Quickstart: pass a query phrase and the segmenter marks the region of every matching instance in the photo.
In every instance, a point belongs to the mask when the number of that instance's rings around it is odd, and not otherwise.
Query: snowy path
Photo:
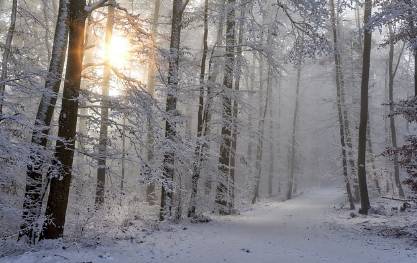
[[[185,229],[179,228],[173,231],[160,231],[149,236],[140,243],[133,241],[121,241],[111,246],[106,246],[95,248],[69,248],[65,250],[58,249],[29,253],[14,257],[0,259],[0,262],[124,262],[173,262],[184,263],[191,262],[206,263],[229,262],[250,263],[267,262],[276,263],[319,262],[340,263],[349,262],[362,263],[360,262],[372,263],[397,262],[402,263],[417,262],[417,249],[410,249],[403,241],[356,234],[352,231],[346,231],[341,228],[335,228],[332,222],[334,215],[331,209],[340,199],[341,195],[334,191],[321,191],[306,194],[290,201],[280,203],[276,202],[263,203],[254,209],[239,216],[220,218],[209,224],[189,225]]]

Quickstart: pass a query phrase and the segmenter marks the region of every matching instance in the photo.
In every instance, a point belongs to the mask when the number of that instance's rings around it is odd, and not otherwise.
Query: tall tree
[[[262,173],[263,148],[264,139],[265,121],[266,116],[268,107],[269,95],[270,90],[267,87],[266,94],[264,94],[264,79],[263,75],[264,69],[264,60],[262,56],[259,63],[260,68],[260,72],[259,77],[260,83],[258,92],[259,114],[258,126],[259,128],[259,133],[257,137],[256,155],[255,168],[256,171],[255,178],[254,195],[251,201],[253,205],[258,199],[260,195],[260,184]]]
[[[102,85],[101,112],[101,118],[99,136],[98,156],[97,161],[98,165],[97,170],[97,180],[95,204],[98,209],[103,205],[105,198],[106,166],[107,146],[108,136],[109,116],[110,100],[109,95],[111,74],[111,70],[110,51],[113,32],[114,20],[114,7],[115,1],[110,0],[107,15],[107,19],[105,31],[105,38],[104,43],[105,47],[104,62],[103,81]]]
[[[345,133],[348,128],[345,127],[348,116],[347,117],[347,112],[343,112],[343,106],[342,95],[344,83],[344,79],[342,67],[341,55],[339,50],[339,46],[337,24],[337,20],[335,4],[334,0],[330,0],[330,8],[331,22],[333,37],[333,48],[335,65],[336,85],[337,107],[338,113],[339,127],[341,147],[342,159],[343,173],[348,200],[350,205],[350,209],[354,209],[355,207],[350,184],[348,173],[348,166],[346,148],[346,143],[345,141],[346,135]]]
[[[184,11],[189,1],[190,0],[174,0],[173,5],[171,25],[170,50],[169,58],[168,75],[167,81],[168,89],[166,101],[166,112],[168,116],[174,117],[177,113],[177,97],[179,78],[179,65],[182,21]],[[164,181],[162,185],[161,201],[160,220],[162,221],[172,216],[173,196],[173,183],[175,171],[174,164],[175,166],[175,152],[172,146],[164,152],[163,169],[163,177]],[[169,144],[173,144],[177,142],[176,123],[171,120],[166,119],[165,128],[165,137]]]
[[[55,157],[60,166],[58,170],[51,174],[50,188],[45,215],[53,220],[53,224],[46,221],[41,235],[41,239],[55,239],[63,236],[72,174],[72,168],[74,152],[78,107],[78,98],[80,89],[82,65],[84,50],[84,40],[86,13],[86,1],[72,0],[69,3],[69,39],[65,81],[63,92],[62,105],[59,120],[58,135],[61,139],[56,142]]]
[[[244,25],[246,13],[246,4],[241,1],[240,4],[240,16],[238,20],[239,21],[237,42],[236,45],[236,63],[234,71],[236,75],[235,78],[234,89],[235,93],[233,101],[232,118],[232,139],[230,153],[230,178],[233,178],[234,182],[236,167],[236,155],[238,135],[239,131],[237,126],[238,120],[239,107],[238,98],[239,97],[236,93],[240,91],[243,58],[243,54],[242,47],[243,43]],[[232,203],[232,206],[234,206],[234,191],[235,190],[231,191],[230,199]]]
[[[232,214],[233,202],[230,198],[234,194],[230,194],[234,191],[234,178],[230,177],[230,152],[232,140],[231,124],[232,120],[232,105],[231,94],[233,89],[233,85],[235,62],[235,40],[236,36],[235,31],[235,16],[236,0],[227,0],[226,11],[226,44],[225,65],[223,82],[222,103],[222,123],[223,121],[221,132],[222,141],[220,146],[219,169],[219,180],[216,191],[216,203],[218,206],[218,210],[220,214]]]
[[[394,100],[393,96],[394,86],[394,80],[398,67],[399,66],[395,67],[394,62],[394,50],[395,52],[394,35],[392,25],[388,25],[389,33],[389,51],[388,72],[388,76],[389,80],[388,84],[389,94],[389,103],[390,113],[394,112]],[[401,182],[400,177],[399,169],[398,156],[396,152],[393,153],[394,169],[394,178],[395,184],[397,188],[399,196],[402,198],[404,197],[404,193]],[[395,117],[391,114],[389,118],[390,120],[390,128],[391,140],[393,149],[397,149],[397,139],[395,121]]]
[[[37,236],[34,232],[36,227],[34,224],[41,213],[42,199],[42,177],[45,161],[42,157],[42,150],[44,150],[48,142],[48,136],[60,86],[67,46],[68,34],[68,26],[67,22],[68,14],[68,0],[60,0],[58,10],[58,15],[55,30],[50,62],[47,76],[45,82],[44,89],[38,109],[32,135],[32,142],[33,146],[30,157],[31,163],[27,166],[26,179],[26,185],[23,206],[23,214],[22,216],[23,222],[21,226],[20,238],[25,236],[32,242],[36,242]]]
[[[197,134],[196,151],[193,170],[192,181],[192,187],[191,191],[190,206],[188,212],[188,217],[194,217],[196,212],[196,201],[201,168],[203,156],[202,155],[202,143],[201,138],[203,134],[204,127],[204,95],[206,86],[205,81],[206,68],[208,49],[208,0],[205,0],[204,4],[203,25],[203,50],[200,67],[199,82],[200,86],[197,122]]]
[[[158,24],[160,12],[161,2],[160,0],[154,0],[154,8],[151,27],[151,37],[152,43],[151,52],[148,64],[147,86],[149,94],[153,97],[155,92],[156,77],[157,65],[157,55],[156,57],[157,44]],[[147,135],[147,160],[149,163],[153,161],[154,157],[154,134],[152,122],[152,113],[147,119],[148,132]],[[155,194],[155,184],[152,182],[148,184],[146,191],[146,195],[147,201],[150,205],[154,205],[156,197]]]
[[[296,145],[297,127],[297,123],[299,112],[299,101],[300,85],[302,69],[301,53],[300,51],[300,56],[297,62],[296,88],[295,101],[295,105],[293,115],[291,138],[290,158],[289,162],[290,166],[289,169],[288,184],[286,198],[291,199],[294,192],[295,176],[296,154]]]
[[[361,93],[360,121],[359,130],[358,162],[358,179],[360,191],[361,203],[361,208],[359,212],[363,214],[367,214],[370,207],[366,175],[366,149],[368,114],[368,98],[369,78],[371,58],[372,34],[369,24],[372,12],[372,0],[365,0],[364,25],[364,44],[363,55],[362,70]]]

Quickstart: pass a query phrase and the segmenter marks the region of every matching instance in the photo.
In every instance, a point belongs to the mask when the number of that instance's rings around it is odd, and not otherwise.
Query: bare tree
[[[204,127],[204,95],[206,86],[205,81],[206,68],[208,49],[208,0],[205,0],[204,5],[203,24],[203,50],[200,67],[199,81],[200,87],[198,110],[197,137],[196,147],[195,151],[196,151],[193,170],[192,181],[192,187],[191,191],[190,206],[188,212],[188,217],[194,217],[196,212],[196,201],[198,188],[198,184],[200,177],[202,158],[202,148],[203,146],[200,140],[203,134]]]
[[[365,0],[364,29],[364,42],[362,70],[361,93],[360,121],[359,130],[358,162],[358,179],[360,191],[361,205],[360,213],[367,214],[370,207],[366,175],[366,149],[368,114],[368,99],[369,77],[371,57],[372,33],[371,29],[367,27],[372,13],[372,0]]]
[[[104,65],[102,89],[101,110],[101,118],[99,136],[98,156],[97,161],[98,165],[97,170],[97,177],[96,196],[95,200],[96,208],[99,208],[103,205],[105,198],[106,166],[107,148],[108,135],[110,98],[109,99],[110,79],[111,79],[110,50],[112,38],[114,21],[114,5],[112,0],[108,2],[112,4],[108,8],[107,17],[107,21],[105,31],[105,43]]]
[[[236,25],[235,16],[236,0],[228,0],[226,7],[226,43],[225,66],[223,82],[223,88],[225,89],[222,93],[222,117],[223,121],[221,133],[222,141],[220,146],[219,169],[219,180],[216,191],[216,203],[218,206],[218,210],[220,214],[232,214],[233,202],[230,197],[234,195],[232,193],[234,190],[234,178],[230,177],[230,152],[232,141],[231,122],[232,124],[232,105],[231,94],[233,89],[233,85],[235,62],[235,23]]]
[[[346,135],[345,133],[348,128],[345,127],[346,122],[348,117],[346,111],[344,114],[342,107],[346,107],[342,103],[342,95],[344,83],[344,79],[342,67],[341,56],[339,49],[338,37],[337,22],[335,6],[334,0],[330,0],[330,9],[332,32],[333,33],[334,51],[335,71],[336,75],[337,107],[338,112],[339,128],[341,146],[343,173],[348,200],[350,205],[350,209],[354,209],[355,207],[350,184],[348,173],[346,147],[345,139]]]
[[[72,175],[72,167],[74,154],[78,109],[78,99],[80,91],[81,75],[83,64],[86,19],[89,13],[105,4],[106,0],[99,1],[87,6],[85,0],[81,1],[71,0],[69,3],[69,39],[65,81],[63,92],[62,105],[59,117],[59,122],[58,135],[60,139],[57,141],[55,150],[56,166],[59,166],[49,172],[50,180],[50,189],[45,214],[53,223],[47,220],[44,224],[43,230],[40,239],[55,239],[63,236],[70,188]]]
[[[157,58],[156,53],[156,47],[157,43],[156,40],[158,32],[158,25],[159,17],[161,2],[160,0],[154,0],[154,9],[151,28],[151,37],[152,43],[151,52],[148,64],[148,70],[147,83],[148,91],[151,96],[154,96],[156,80],[156,72],[157,68],[156,61]],[[147,161],[152,162],[154,158],[154,135],[153,126],[151,122],[152,115],[149,115],[147,121],[148,130],[147,137]],[[155,185],[152,181],[147,185],[146,194],[147,201],[150,205],[154,205],[156,197],[155,194]]]
[[[44,89],[38,109],[32,135],[32,139],[33,149],[30,156],[31,163],[27,167],[25,196],[23,206],[23,222],[21,226],[20,238],[25,236],[32,242],[36,242],[37,236],[34,232],[36,227],[34,224],[41,213],[42,201],[42,182],[43,172],[46,160],[42,157],[42,152],[48,144],[48,136],[60,86],[67,46],[68,34],[68,27],[67,23],[68,13],[68,4],[66,0],[59,1],[58,15],[55,30],[50,62],[47,76],[45,82]]]
[[[179,79],[178,70],[179,72],[179,62],[180,42],[183,14],[189,0],[174,0],[173,5],[171,27],[170,49],[167,86],[168,91],[166,101],[166,113],[170,116],[175,117],[177,114],[177,95]],[[172,214],[173,183],[175,171],[174,164],[175,166],[175,153],[173,147],[169,147],[164,154],[163,167],[163,177],[164,181],[162,186],[161,201],[160,220],[162,221],[167,218],[171,218]],[[170,144],[174,144],[177,140],[176,126],[175,121],[169,120],[167,118],[165,125],[165,138]]]
[[[394,64],[394,53],[395,49],[393,29],[391,24],[388,25],[389,33],[389,52],[388,71],[388,75],[389,81],[388,85],[389,91],[389,104],[390,112],[392,113],[394,110],[394,97],[393,99],[394,81],[395,77],[398,67],[398,62],[396,67]],[[393,153],[394,169],[394,179],[400,198],[404,198],[404,190],[403,190],[400,178],[398,159],[398,156],[396,152]],[[390,122],[390,128],[391,140],[393,149],[397,149],[397,139],[395,121],[395,116],[391,115],[389,116]],[[400,60],[401,56],[399,59]]]

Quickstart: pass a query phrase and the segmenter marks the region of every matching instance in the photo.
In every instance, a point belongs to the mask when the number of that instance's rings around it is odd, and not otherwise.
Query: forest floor
[[[276,263],[319,262],[340,263],[351,262],[382,263],[386,262],[415,263],[417,256],[417,245],[407,238],[377,235],[377,231],[369,231],[368,224],[381,221],[381,217],[350,217],[350,211],[335,209],[344,199],[339,191],[322,189],[317,191],[310,191],[289,201],[281,202],[271,200],[262,202],[240,215],[214,218],[212,222],[204,224],[186,224],[161,227],[159,231],[127,240],[121,240],[88,247],[80,245],[42,249],[2,258],[0,262],[16,263],[37,262],[119,262],[124,263],[167,262],[189,262],[208,263],[227,262]]]

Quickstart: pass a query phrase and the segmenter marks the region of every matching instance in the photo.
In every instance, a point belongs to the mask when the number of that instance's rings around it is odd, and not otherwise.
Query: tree
[[[256,148],[255,171],[255,178],[254,193],[251,201],[254,205],[259,198],[260,190],[260,184],[262,173],[263,144],[264,138],[265,119],[267,111],[268,104],[268,100],[263,101],[264,97],[268,99],[268,94],[265,94],[264,87],[264,58],[261,56],[259,60],[259,78],[258,101],[259,112],[258,123],[258,131]]]
[[[200,85],[199,98],[197,124],[197,139],[195,152],[196,152],[195,156],[192,179],[192,185],[190,202],[190,206],[188,212],[188,217],[196,217],[196,201],[198,189],[198,184],[200,177],[201,167],[203,159],[202,152],[202,148],[203,146],[200,140],[203,135],[204,125],[204,95],[206,86],[205,81],[206,68],[208,48],[208,0],[205,0],[204,4],[203,27],[203,50],[200,67],[199,82]]]
[[[154,96],[155,91],[156,73],[156,62],[157,58],[156,53],[156,47],[157,43],[156,41],[158,30],[158,23],[160,10],[161,0],[154,0],[154,9],[151,27],[151,37],[152,43],[151,52],[148,65],[148,70],[147,83],[148,91],[151,96]],[[153,127],[151,121],[151,113],[147,121],[148,128],[147,139],[147,161],[152,162],[154,158],[154,146]],[[152,206],[155,202],[155,184],[152,182],[148,184],[146,191],[147,201]]]
[[[226,42],[225,65],[223,82],[222,103],[222,128],[221,133],[222,141],[220,146],[219,169],[219,180],[216,191],[216,203],[218,206],[218,210],[220,214],[232,214],[233,202],[230,197],[234,195],[232,193],[234,190],[234,178],[230,176],[230,152],[232,141],[231,122],[232,124],[232,106],[231,93],[233,89],[233,84],[235,64],[235,40],[236,36],[235,31],[235,8],[236,0],[227,0],[226,11]]]
[[[388,25],[389,31],[389,52],[388,71],[388,75],[389,81],[388,85],[389,91],[389,104],[390,112],[394,112],[394,100],[393,96],[394,84],[394,80],[398,67],[401,57],[399,57],[398,62],[395,67],[394,62],[394,50],[395,52],[394,35],[392,25]],[[394,169],[394,179],[400,198],[404,198],[404,193],[401,182],[399,170],[398,157],[397,153],[393,153]],[[389,118],[390,120],[390,132],[391,136],[392,148],[397,149],[397,136],[395,122],[395,116],[391,114]]]
[[[359,135],[358,158],[358,179],[360,191],[361,203],[361,208],[359,212],[362,214],[367,214],[370,206],[366,176],[366,147],[368,116],[368,97],[369,77],[371,57],[372,35],[371,27],[369,29],[369,22],[371,18],[372,10],[372,0],[365,0],[364,26],[364,44],[363,55],[362,70],[360,116]]]
[[[163,180],[161,198],[160,220],[162,221],[172,216],[173,196],[173,183],[175,171],[175,152],[173,148],[174,143],[177,142],[176,122],[172,120],[177,114],[177,95],[179,79],[179,66],[181,35],[182,22],[184,10],[188,4],[189,0],[174,0],[173,5],[171,25],[170,50],[167,83],[166,114],[169,116],[165,123],[165,137],[167,141],[171,146],[164,154],[163,167]]]
[[[21,226],[20,238],[25,236],[34,243],[37,238],[34,232],[35,228],[34,223],[41,213],[42,201],[42,176],[46,160],[42,156],[43,152],[48,142],[48,136],[60,86],[62,73],[66,54],[68,35],[68,27],[67,23],[68,11],[68,4],[66,0],[59,1],[58,15],[55,30],[50,62],[47,77],[45,81],[44,89],[38,109],[32,135],[32,144],[34,144],[34,148],[30,156],[31,163],[27,166],[26,179],[26,186],[23,207],[23,222]]]
[[[79,1],[71,0],[68,7],[69,17],[69,36],[68,51],[66,67],[65,82],[63,90],[63,94],[61,111],[59,117],[58,139],[55,150],[56,167],[49,171],[50,181],[50,187],[45,214],[53,223],[46,221],[40,239],[55,239],[63,236],[70,187],[72,175],[72,168],[75,145],[75,140],[78,112],[78,100],[80,89],[85,37],[85,29],[86,19],[89,13],[102,6],[108,1],[104,0],[99,1],[87,6],[85,0]]]
[[[344,84],[344,79],[342,67],[341,56],[339,49],[338,33],[337,26],[337,21],[335,5],[334,0],[330,0],[330,8],[331,24],[333,37],[335,69],[336,83],[336,92],[338,116],[339,126],[339,130],[341,146],[342,160],[343,173],[348,200],[350,205],[350,209],[354,209],[355,207],[351,188],[348,173],[347,161],[346,144],[345,140],[348,127],[346,127],[346,123],[348,120],[347,112],[343,112],[343,108],[345,108],[344,99],[342,102],[342,95]]]
[[[104,194],[105,196],[106,169],[107,143],[108,137],[109,115],[109,106],[110,108],[109,94],[111,74],[110,55],[110,47],[112,39],[114,20],[114,11],[113,0],[111,4],[108,8],[106,28],[105,35],[105,47],[103,81],[102,87],[101,112],[101,118],[99,136],[98,157],[96,197],[95,202],[97,208],[100,208],[103,204],[105,199]]]
[[[417,61],[417,16],[416,12],[417,8],[417,2],[412,0],[383,0],[377,2],[380,7],[380,11],[375,14],[372,21],[372,26],[377,27],[381,27],[386,24],[395,23],[397,24],[397,29],[393,37],[393,40],[389,40],[395,43],[399,41],[407,42],[414,58],[414,62]],[[415,62],[414,65],[414,95],[417,96],[417,63]]]
[[[294,192],[295,176],[296,154],[296,147],[297,125],[297,121],[299,113],[299,100],[300,86],[302,69],[302,65],[301,56],[302,52],[300,52],[300,56],[296,66],[297,67],[296,84],[295,105],[293,115],[292,127],[291,138],[290,158],[289,162],[290,164],[289,168],[288,185],[286,197],[287,199],[291,199]]]

